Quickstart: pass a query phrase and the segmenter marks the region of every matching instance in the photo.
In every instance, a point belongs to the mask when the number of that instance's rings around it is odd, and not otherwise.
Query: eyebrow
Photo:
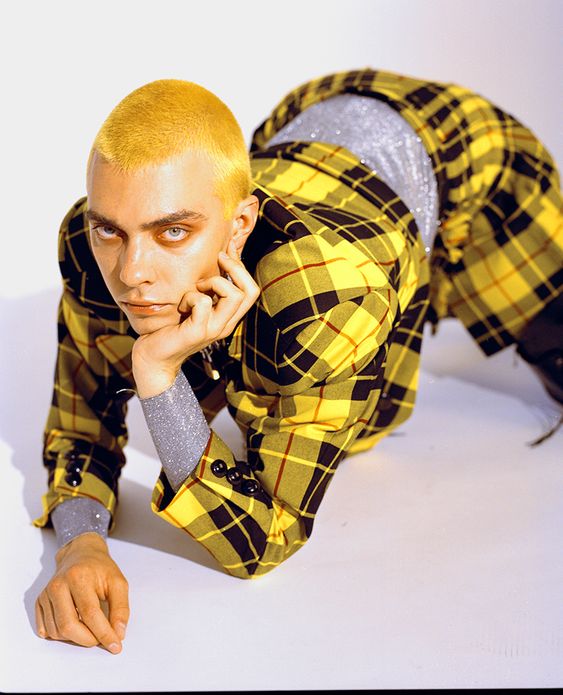
[[[155,220],[141,224],[141,229],[147,230],[166,225],[188,220],[194,222],[206,221],[209,219],[204,214],[191,210],[182,209],[164,216]],[[104,215],[93,210],[88,209],[85,213],[86,217],[89,221],[93,221],[108,225],[120,230],[117,223]]]

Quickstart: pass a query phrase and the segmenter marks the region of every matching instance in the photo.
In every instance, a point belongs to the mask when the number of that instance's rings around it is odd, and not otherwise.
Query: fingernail
[[[219,253],[219,257],[224,260],[229,258],[229,257],[227,253],[223,251],[220,251]]]
[[[46,636],[46,632],[40,629],[38,633],[40,637],[44,639]]]
[[[108,647],[108,649],[110,652],[115,654],[119,652],[120,650],[120,645],[116,643],[111,643]]]
[[[122,641],[125,637],[126,629],[126,625],[123,623],[117,623],[116,628],[117,634]]]

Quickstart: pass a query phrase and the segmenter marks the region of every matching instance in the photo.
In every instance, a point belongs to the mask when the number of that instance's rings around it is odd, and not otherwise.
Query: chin
[[[179,325],[179,317],[175,320],[169,316],[168,317],[154,316],[141,317],[135,316],[128,316],[129,323],[137,334],[142,335],[149,334],[168,326]]]

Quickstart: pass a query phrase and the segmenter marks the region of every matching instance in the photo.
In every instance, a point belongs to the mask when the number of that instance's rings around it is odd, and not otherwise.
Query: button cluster
[[[228,482],[234,487],[240,487],[240,491],[244,494],[252,496],[256,495],[260,492],[261,488],[257,481],[252,478],[245,478],[240,468],[237,466],[228,467],[225,461],[221,459],[216,459],[210,466],[211,471],[217,478],[225,477]]]
[[[67,462],[65,467],[66,471],[65,482],[72,487],[76,487],[82,483],[83,477],[82,475],[84,463],[80,452],[76,449],[72,449],[65,454],[64,456]]]

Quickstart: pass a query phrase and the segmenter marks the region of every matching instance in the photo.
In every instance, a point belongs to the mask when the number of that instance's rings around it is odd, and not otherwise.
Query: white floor
[[[559,412],[531,371],[510,349],[486,360],[456,320],[443,321],[437,336],[425,336],[418,404],[408,423],[369,452],[344,461],[319,511],[316,529],[309,543],[276,571],[250,583],[227,576],[186,536],[152,515],[148,502],[159,467],[137,403],[131,405],[128,461],[122,481],[118,529],[110,541],[111,552],[129,580],[132,614],[122,654],[114,656],[104,650],[42,640],[35,635],[34,600],[53,572],[54,534],[31,527],[30,520],[38,515],[45,478],[40,461],[42,428],[50,395],[55,335],[53,316],[57,292],[2,303],[2,326],[10,341],[2,341],[0,442],[2,498],[2,573],[0,645],[0,689],[5,692],[68,692],[408,688],[554,687],[563,685],[563,563],[561,532],[563,517],[563,429],[537,448],[528,445],[556,420]],[[225,413],[216,427],[236,447],[237,433]],[[33,325],[21,323],[21,316],[33,316]]]

